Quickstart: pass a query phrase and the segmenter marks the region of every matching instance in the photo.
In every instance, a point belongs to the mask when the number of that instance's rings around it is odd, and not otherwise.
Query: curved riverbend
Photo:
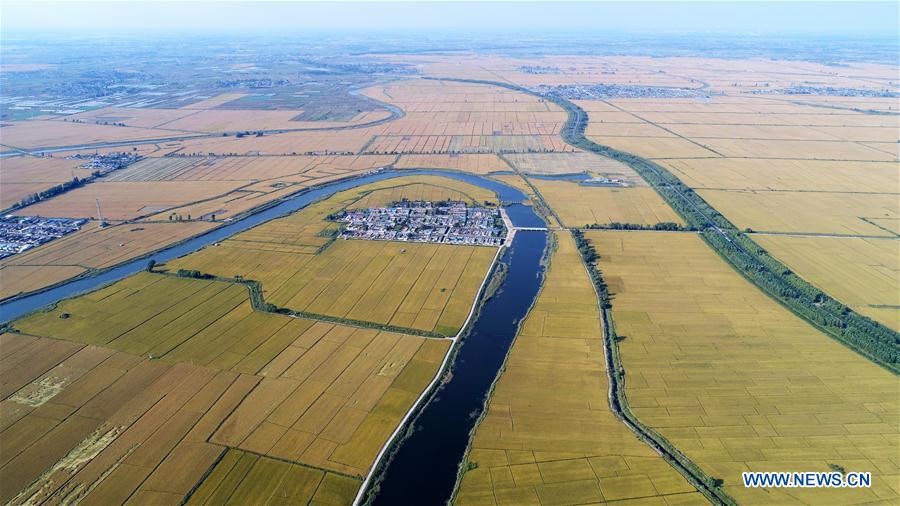
[[[503,202],[521,202],[527,198],[521,191],[498,181],[469,174],[437,170],[389,170],[322,185],[285,198],[278,204],[222,226],[178,244],[109,269],[93,276],[79,278],[33,294],[20,297],[0,304],[0,322],[6,322],[47,305],[97,288],[143,270],[151,259],[159,264],[185,255],[258,225],[296,211],[338,192],[381,180],[414,175],[437,175],[456,179],[486,188],[497,193]],[[511,218],[514,225],[527,226],[531,221],[526,213],[514,212]]]

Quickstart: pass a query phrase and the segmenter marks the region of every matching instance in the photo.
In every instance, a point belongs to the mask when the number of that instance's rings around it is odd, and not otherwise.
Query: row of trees
[[[672,222],[662,222],[651,225],[643,224],[625,223],[614,222],[607,224],[588,224],[583,228],[590,229],[617,230],[643,230],[666,231],[694,231],[698,229],[691,226],[685,226]]]
[[[572,234],[579,252],[584,260],[589,272],[591,279],[597,290],[602,309],[609,309],[612,307],[607,285],[602,276],[602,273],[597,266],[597,262],[600,257],[593,245],[585,238],[584,234],[581,230],[573,229]]]
[[[97,172],[86,178],[81,178],[75,177],[71,180],[33,194],[23,199],[9,210],[12,210],[24,207],[56,196],[87,184],[99,176],[99,172]]]

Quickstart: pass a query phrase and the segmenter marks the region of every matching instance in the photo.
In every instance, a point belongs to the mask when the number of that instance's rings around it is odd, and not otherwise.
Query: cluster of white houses
[[[51,218],[6,215],[0,219],[0,258],[4,258],[24,251],[31,248],[64,236],[79,230],[86,220],[81,219]]]
[[[357,209],[343,212],[333,217],[338,221],[346,224],[339,237],[351,239],[385,240],[495,246],[503,244],[506,232],[498,209],[468,205],[459,201],[442,201],[438,202],[405,200],[393,203],[387,207]]]

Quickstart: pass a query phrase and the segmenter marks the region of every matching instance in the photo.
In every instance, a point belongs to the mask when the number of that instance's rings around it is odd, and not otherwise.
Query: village
[[[506,232],[499,209],[467,205],[459,201],[447,201],[437,202],[405,200],[393,203],[388,207],[368,208],[343,211],[332,218],[347,225],[340,234],[340,238],[353,239],[385,240],[493,246],[499,246],[503,244]]]
[[[79,230],[86,220],[80,219],[7,216],[0,218],[0,259],[16,254]]]

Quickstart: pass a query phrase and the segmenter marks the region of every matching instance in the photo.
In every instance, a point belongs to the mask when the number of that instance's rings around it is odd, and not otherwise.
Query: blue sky
[[[593,32],[759,34],[800,34],[897,37],[900,13],[897,2],[482,2],[309,2],[170,1],[44,2],[36,1],[18,2],[5,0],[0,3],[2,30],[12,32],[26,32],[161,33],[271,32],[300,34],[323,31],[493,33]]]

